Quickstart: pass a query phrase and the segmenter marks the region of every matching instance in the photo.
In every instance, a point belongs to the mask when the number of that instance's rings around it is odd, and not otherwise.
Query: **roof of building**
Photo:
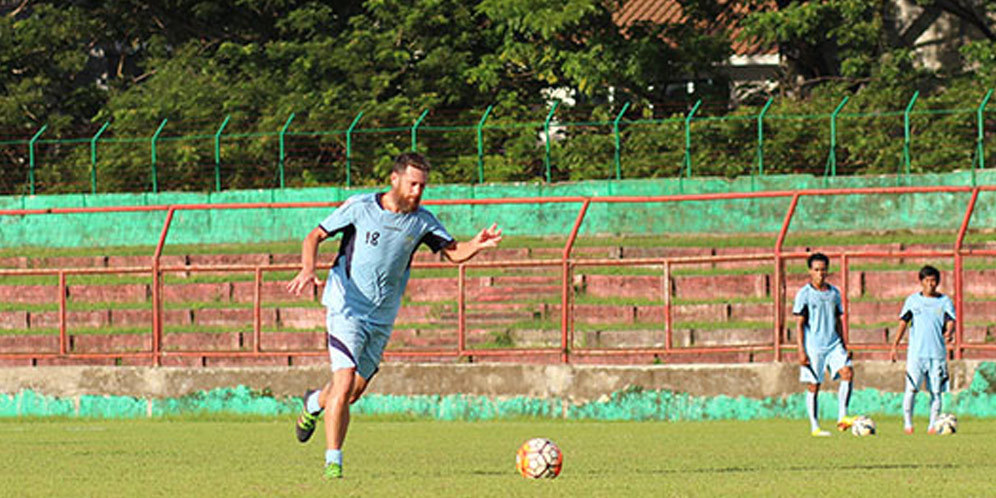
[[[777,54],[777,46],[766,46],[756,40],[742,40],[738,38],[742,30],[737,24],[752,10],[747,3],[735,0],[717,0],[722,7],[722,12],[704,28],[711,33],[725,31],[730,35],[732,53],[737,56],[753,56]],[[685,16],[681,4],[676,0],[627,0],[619,10],[612,15],[618,25],[624,27],[640,21],[647,21],[660,24],[685,22]]]

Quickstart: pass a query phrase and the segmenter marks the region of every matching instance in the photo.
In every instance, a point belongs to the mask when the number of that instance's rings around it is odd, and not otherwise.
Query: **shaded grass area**
[[[996,420],[961,418],[959,434],[951,437],[905,436],[896,417],[876,417],[880,434],[865,439],[837,433],[826,439],[810,438],[804,420],[713,421],[709,422],[607,422],[530,419],[481,422],[446,422],[384,417],[355,416],[345,454],[345,479],[330,483],[321,481],[323,428],[309,445],[301,445],[292,438],[292,417],[212,417],[139,420],[0,419],[0,458],[7,462],[0,476],[0,486],[24,496],[101,495],[144,495],[154,488],[156,494],[179,496],[478,496],[788,496],[820,484],[818,494],[850,496],[980,496],[989,494],[996,463],[991,457],[991,443],[996,435]],[[538,436],[551,438],[565,453],[563,474],[555,480],[528,481],[514,472],[514,451],[524,440]],[[62,461],[58,472],[38,472]]]

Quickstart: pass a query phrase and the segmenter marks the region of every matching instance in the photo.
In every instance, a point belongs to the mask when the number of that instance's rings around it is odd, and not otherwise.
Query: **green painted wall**
[[[783,397],[759,399],[723,396],[701,397],[661,390],[646,390],[638,388],[617,392],[600,400],[574,405],[560,398],[547,399],[524,397],[497,398],[469,395],[396,396],[373,394],[365,396],[351,408],[355,414],[400,414],[443,420],[487,420],[516,417],[562,418],[579,419],[612,420],[748,420],[774,418],[803,418],[805,414],[805,395],[800,393]],[[277,398],[241,386],[234,388],[217,389],[180,398],[148,399],[119,396],[82,396],[75,398],[54,398],[27,390],[12,394],[0,394],[0,417],[54,416],[110,418],[222,413],[273,415],[293,415],[301,408],[299,398]],[[982,363],[976,371],[969,387],[957,393],[945,393],[944,410],[959,416],[996,417],[996,363]],[[872,388],[853,392],[850,406],[852,412],[871,415],[902,415],[902,393],[882,392]],[[831,419],[836,416],[836,394],[820,392],[821,418]],[[928,412],[928,396],[922,393],[917,399],[916,414]]]
[[[838,177],[825,182],[822,178],[800,175],[728,179],[719,178],[656,179],[544,184],[435,185],[427,191],[426,199],[469,199],[519,197],[689,194],[773,190],[897,186],[896,176]],[[657,204],[592,204],[581,234],[752,233],[778,231],[788,204],[788,198]],[[915,194],[902,196],[889,195],[810,198],[801,199],[793,225],[794,230],[956,229],[962,218],[969,194]],[[0,216],[0,248],[35,246],[57,247],[151,245],[157,241],[165,216],[164,212],[70,215]],[[329,209],[248,210],[179,212],[175,217],[167,244],[267,242],[300,239],[326,215]],[[250,202],[340,201],[364,189],[329,188],[241,191],[214,193],[109,194],[0,197],[0,209],[28,209],[62,207],[122,206],[206,203],[216,204]],[[455,235],[466,236],[493,222],[501,224],[508,235],[565,236],[571,229],[579,204],[531,204],[496,206],[436,206],[430,207]],[[914,175],[902,180],[903,185],[971,185],[971,172]],[[982,193],[971,226],[981,228],[996,228],[996,193]],[[996,171],[980,171],[978,184],[996,184]]]

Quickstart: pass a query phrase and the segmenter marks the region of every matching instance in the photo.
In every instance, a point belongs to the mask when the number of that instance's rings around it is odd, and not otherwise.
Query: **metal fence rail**
[[[996,250],[966,249],[964,241],[980,192],[995,192],[996,186],[971,187],[940,186],[813,190],[630,197],[551,197],[540,200],[529,198],[438,200],[425,201],[425,205],[461,205],[550,203],[554,204],[573,203],[581,206],[557,260],[471,261],[458,265],[458,288],[457,293],[458,325],[456,347],[385,352],[387,358],[420,357],[448,357],[466,359],[486,357],[550,357],[565,363],[581,357],[603,357],[625,355],[646,355],[679,362],[687,355],[736,352],[770,353],[771,361],[782,361],[784,350],[795,348],[787,341],[785,319],[785,262],[807,258],[808,253],[784,252],[783,246],[800,199],[804,197],[964,193],[971,195],[950,250],[856,251],[832,252],[826,254],[840,261],[845,341],[849,333],[849,267],[855,259],[951,258],[954,268],[953,296],[958,316],[953,353],[958,360],[968,351],[996,351],[996,345],[964,341],[964,259],[975,257],[996,257]],[[37,210],[0,210],[0,216],[32,216],[63,213],[162,211],[166,214],[160,237],[148,267],[110,268],[0,269],[0,276],[55,275],[59,280],[59,353],[0,353],[5,359],[44,358],[82,359],[93,358],[142,358],[160,366],[165,356],[234,357],[286,357],[319,356],[326,354],[323,350],[269,351],[261,347],[261,289],[264,273],[299,269],[295,264],[262,265],[164,266],[159,262],[176,211],[224,209],[284,209],[330,207],[339,203],[253,203],[245,204],[148,206],[134,207],[57,208]],[[755,254],[688,257],[614,259],[572,259],[572,250],[589,207],[594,203],[672,203],[785,197],[789,202],[773,251]],[[750,261],[771,261],[774,276],[772,296],[774,313],[770,340],[764,343],[709,347],[674,347],[673,298],[670,284],[675,267],[693,264]],[[555,348],[501,348],[475,349],[467,346],[466,304],[467,300],[467,269],[543,267],[559,268],[561,276],[560,345]],[[572,276],[577,268],[599,266],[661,266],[665,340],[661,348],[587,348],[574,346],[574,318]],[[163,276],[171,272],[250,272],[254,273],[253,324],[253,351],[165,351],[163,347]],[[66,321],[66,275],[152,273],[152,327],[151,348],[145,352],[75,353],[69,351]],[[860,350],[886,350],[890,345],[884,343],[850,346]],[[413,268],[453,268],[451,264],[415,262]]]
[[[652,176],[741,175],[760,177],[773,172],[806,172],[830,178],[853,171],[859,162],[864,171],[898,174],[899,186],[919,162],[921,172],[947,164],[973,171],[986,167],[987,148],[985,111],[994,90],[989,88],[977,101],[960,108],[932,108],[916,93],[895,109],[846,113],[850,96],[819,113],[772,113],[773,98],[757,109],[744,108],[735,114],[716,107],[710,114],[700,99],[678,115],[648,119],[626,101],[613,111],[611,119],[594,119],[592,109],[566,109],[556,101],[547,109],[535,109],[535,116],[494,117],[502,111],[492,106],[482,110],[414,110],[412,121],[394,126],[366,126],[364,110],[358,111],[351,121],[329,122],[327,117],[290,113],[279,128],[259,131],[257,122],[234,123],[231,115],[218,116],[215,122],[186,122],[166,116],[148,124],[148,130],[117,130],[111,121],[81,131],[53,130],[45,123],[33,129],[0,133],[1,194],[129,192],[157,192],[167,190],[220,191],[233,188],[281,188],[332,184],[350,186],[382,180],[383,162],[401,150],[425,151],[446,168],[451,182],[464,183],[517,180],[620,179]],[[943,150],[918,150],[918,137],[945,134]],[[818,161],[795,150],[803,144],[823,150]],[[712,163],[723,157],[725,171],[701,164],[707,159]]]

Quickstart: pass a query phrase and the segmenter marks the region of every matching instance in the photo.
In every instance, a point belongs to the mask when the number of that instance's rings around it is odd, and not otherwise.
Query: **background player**
[[[325,479],[342,477],[342,447],[349,424],[349,405],[359,398],[378,369],[384,348],[389,338],[409,276],[411,262],[418,245],[425,244],[435,252],[442,251],[446,258],[455,263],[466,261],[482,249],[496,247],[503,238],[497,224],[483,230],[467,242],[457,243],[433,215],[419,204],[427,182],[429,164],[420,154],[407,153],[396,157],[390,178],[391,186],[388,192],[352,196],[308,234],[302,245],[302,269],[287,286],[288,291],[297,295],[310,283],[319,284],[315,271],[318,244],[334,234],[342,233],[338,255],[328,277],[322,300],[327,309],[328,347],[332,372],[332,378],[323,388],[305,392],[304,407],[296,426],[297,437],[302,443],[311,438],[320,412],[325,409],[326,455]]]
[[[842,311],[841,297],[838,289],[826,281],[830,259],[822,253],[813,253],[807,260],[810,281],[797,292],[792,313],[797,316],[797,343],[801,382],[808,384],[806,393],[807,409],[811,424],[811,435],[823,438],[831,434],[820,429],[818,419],[818,394],[825,372],[829,367],[834,379],[840,378],[837,428],[842,431],[850,427],[852,420],[847,414],[853,374],[850,357],[843,340],[841,319]]]
[[[906,434],[913,434],[912,416],[916,393],[921,382],[926,381],[925,387],[930,394],[930,416],[927,433],[935,433],[934,425],[942,407],[942,393],[947,390],[948,378],[946,341],[951,342],[956,318],[954,304],[949,297],[936,291],[940,281],[940,271],[926,264],[919,272],[918,276],[922,290],[907,297],[901,310],[899,327],[891,348],[891,361],[896,362],[898,346],[907,328],[911,327],[907,353],[905,389],[903,402],[904,430]]]

